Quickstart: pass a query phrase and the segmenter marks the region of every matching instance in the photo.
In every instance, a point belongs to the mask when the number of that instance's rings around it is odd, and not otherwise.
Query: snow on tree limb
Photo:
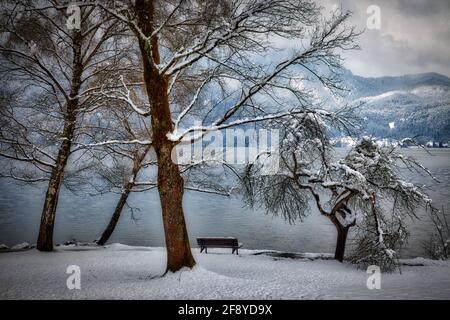
[[[81,150],[81,149],[97,147],[110,145],[125,144],[149,145],[153,143],[149,140],[109,140],[107,141],[87,144],[77,143],[76,144],[80,146],[75,150]]]
[[[106,92],[103,87],[100,90],[100,92],[105,98],[119,100],[124,102],[128,105],[137,113],[142,116],[146,117],[150,115],[150,111],[145,110],[135,104],[133,100],[130,95],[131,93],[130,89],[127,86],[124,80],[124,78],[122,74],[120,77],[120,81],[125,91],[125,92],[111,88]],[[145,106],[148,108],[149,110],[149,106]]]

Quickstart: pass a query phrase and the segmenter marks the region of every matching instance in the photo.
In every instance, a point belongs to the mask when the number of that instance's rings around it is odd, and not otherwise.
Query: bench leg
[[[205,247],[205,252],[207,255],[207,247]]]

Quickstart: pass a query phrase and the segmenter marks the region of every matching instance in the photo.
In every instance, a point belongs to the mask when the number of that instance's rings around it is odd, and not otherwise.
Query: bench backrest
[[[223,238],[217,237],[212,237],[208,238],[202,237],[204,238],[197,238],[197,242],[199,246],[218,246],[216,247],[224,246],[228,247],[228,246],[232,247],[236,247],[238,246],[238,242],[237,238],[227,237],[221,237]]]

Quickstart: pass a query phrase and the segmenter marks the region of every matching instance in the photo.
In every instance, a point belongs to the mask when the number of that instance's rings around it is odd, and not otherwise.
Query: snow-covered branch
[[[79,146],[71,151],[73,153],[83,149],[87,149],[92,148],[105,146],[112,145],[125,145],[129,144],[133,145],[143,145],[145,146],[152,145],[152,141],[148,140],[140,140],[134,139],[136,140],[111,140],[100,142],[87,144],[77,143],[73,143]]]
[[[194,126],[187,129],[180,133],[175,132],[167,134],[168,139],[175,142],[183,141],[185,139],[191,140],[195,140],[202,136],[208,132],[222,130],[246,124],[250,123],[254,123],[267,121],[277,119],[288,117],[300,114],[319,114],[327,116],[331,114],[326,111],[322,110],[303,110],[295,110],[264,115],[256,117],[242,118],[238,120],[233,121],[226,123],[216,124],[220,122],[219,121],[214,124],[207,126]]]
[[[107,92],[105,91],[103,87],[102,87],[100,91],[102,95],[106,98],[115,100],[124,101],[129,106],[137,113],[142,116],[146,117],[150,115],[149,107],[148,105],[144,106],[148,109],[146,110],[136,105],[131,96],[131,91],[127,86],[124,80],[124,78],[122,74],[120,77],[120,81],[124,90],[124,92],[120,90],[116,90],[112,88]]]
[[[203,193],[213,194],[217,195],[226,196],[228,197],[231,196],[232,192],[232,190],[227,192],[223,192],[218,190],[208,189],[199,188],[195,187],[186,186],[185,189],[186,190]]]

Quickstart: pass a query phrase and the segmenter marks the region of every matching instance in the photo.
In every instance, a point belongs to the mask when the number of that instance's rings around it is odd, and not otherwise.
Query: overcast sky
[[[364,76],[400,75],[427,72],[437,72],[450,76],[450,0],[323,0],[328,11],[334,5],[342,6],[343,11],[349,10],[353,12],[352,23],[361,29],[366,28],[365,33],[358,39],[362,50],[349,53],[345,64],[353,73]],[[381,29],[367,30],[367,19],[370,15],[366,9],[371,5],[376,5],[380,8],[381,18]]]

